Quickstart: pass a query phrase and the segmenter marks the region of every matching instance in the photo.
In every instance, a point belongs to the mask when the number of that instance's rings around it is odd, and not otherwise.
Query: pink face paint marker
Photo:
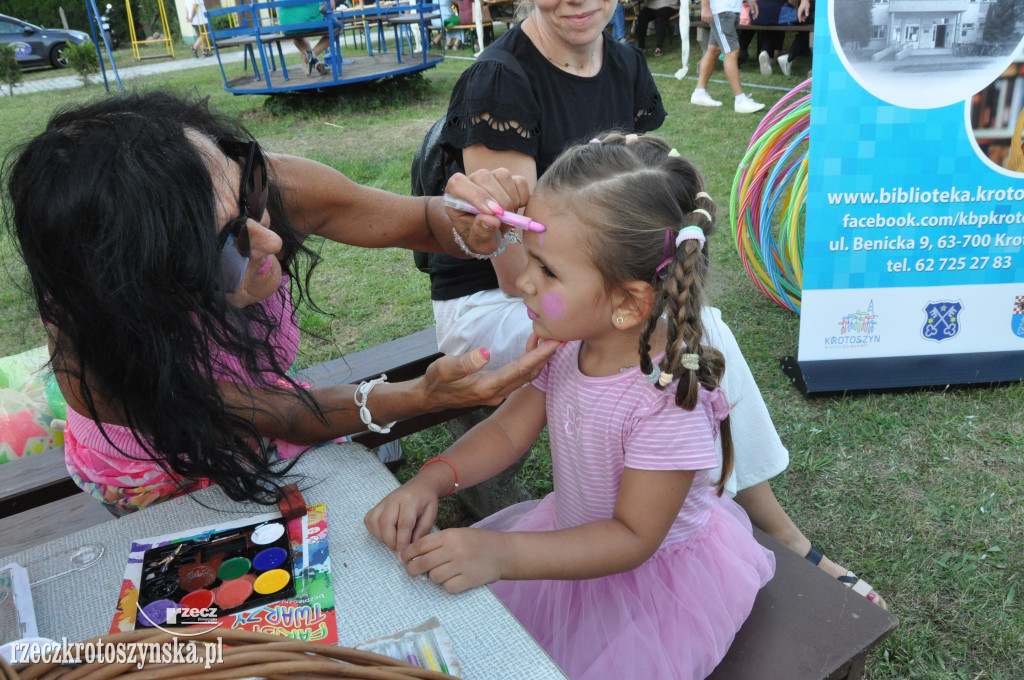
[[[511,212],[507,211],[500,215],[494,215],[503,223],[526,230],[541,233],[546,231],[546,227],[542,224],[532,220],[527,217]],[[481,211],[476,208],[471,204],[461,199],[446,194],[442,197],[444,205],[465,212],[475,214],[481,214]]]

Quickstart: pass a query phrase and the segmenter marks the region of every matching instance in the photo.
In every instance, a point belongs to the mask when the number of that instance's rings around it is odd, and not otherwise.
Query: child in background
[[[202,27],[206,22],[206,9],[204,0],[195,0],[191,5],[186,18],[187,22],[192,26],[196,35],[196,39],[190,48],[194,56],[198,58],[201,52],[202,56],[206,57],[210,55],[209,45],[205,44],[204,37],[202,33]]]
[[[758,17],[758,6],[755,0],[701,0],[701,20],[710,25],[708,45],[699,66],[697,87],[691,96],[691,103],[699,106],[712,107],[722,106],[722,102],[711,97],[705,89],[711,77],[720,54],[724,54],[724,68],[726,76],[734,95],[734,111],[738,113],[753,113],[764,109],[765,105],[757,102],[743,92],[739,74],[739,42],[738,33],[739,19],[743,1],[748,3],[752,20]]]
[[[487,583],[572,680],[610,678],[705,678],[719,663],[751,609],[756,593],[774,574],[774,556],[755,542],[745,513],[721,493],[722,481],[709,478],[717,463],[715,439],[722,432],[724,480],[732,464],[726,397],[717,386],[725,365],[718,350],[701,345],[703,290],[708,262],[704,239],[712,231],[714,206],[696,169],[657,138],[614,135],[569,149],[543,174],[526,210],[530,218],[547,226],[543,233],[524,232],[528,263],[518,282],[538,336],[566,341],[534,382],[513,393],[497,411],[366,514],[368,530],[398,553],[410,576],[425,573],[452,593]],[[438,498],[490,478],[518,459],[547,423],[549,429],[555,489],[546,499],[514,505],[470,527],[429,533],[436,516]]]

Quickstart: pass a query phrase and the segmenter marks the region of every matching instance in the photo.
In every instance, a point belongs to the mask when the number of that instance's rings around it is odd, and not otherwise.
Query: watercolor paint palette
[[[209,610],[215,608],[217,617],[264,606],[296,596],[291,548],[285,519],[281,518],[227,530],[147,550],[143,556],[138,605],[140,626],[166,624],[169,609]]]

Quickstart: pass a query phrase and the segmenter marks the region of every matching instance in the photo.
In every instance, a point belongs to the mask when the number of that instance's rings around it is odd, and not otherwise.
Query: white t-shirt
[[[712,14],[716,15],[725,12],[733,12],[739,14],[742,10],[743,0],[710,0],[710,7]]]
[[[193,3],[194,9],[194,13],[192,16],[190,23],[193,26],[198,26],[206,23],[206,10],[204,0],[199,0]]]

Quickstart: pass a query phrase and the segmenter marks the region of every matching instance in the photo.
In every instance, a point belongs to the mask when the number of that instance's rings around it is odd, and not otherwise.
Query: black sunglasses
[[[245,161],[242,166],[238,205],[239,215],[231,220],[219,234],[221,279],[226,293],[234,293],[241,284],[251,254],[247,224],[249,218],[257,220],[262,219],[267,205],[268,185],[265,159],[257,141],[241,142],[220,141],[218,145],[227,157]]]

